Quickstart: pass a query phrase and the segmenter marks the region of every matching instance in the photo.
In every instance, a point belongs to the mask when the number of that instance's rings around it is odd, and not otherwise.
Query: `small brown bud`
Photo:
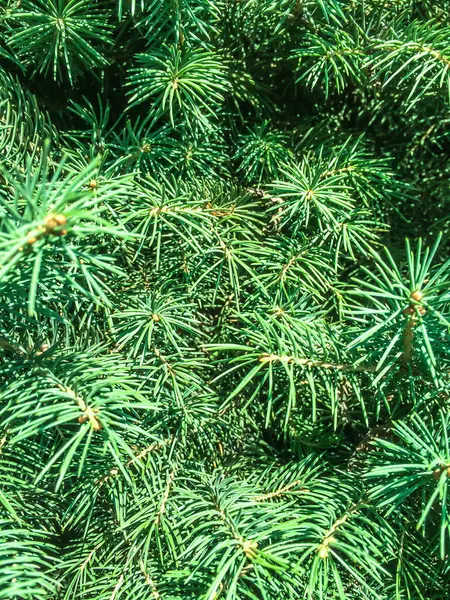
[[[410,294],[410,298],[415,301],[418,302],[422,301],[423,295],[422,291],[418,290],[416,290]]]
[[[414,307],[410,305],[402,311],[404,315],[411,316],[414,314]]]
[[[31,246],[32,245],[37,241],[37,238],[34,236],[32,235],[27,238],[27,244]]]
[[[55,215],[51,214],[50,214],[45,217],[44,222],[45,226],[47,230],[53,230],[56,226],[57,228],[58,224],[55,218]]]
[[[439,480],[443,472],[446,471],[448,477],[449,470],[450,472],[450,467],[446,467],[445,465],[441,465],[441,466],[435,469],[433,473],[433,477],[435,480]]]
[[[96,431],[98,431],[102,429],[102,426],[100,422],[97,417],[94,417],[91,421],[92,428]]]
[[[61,226],[66,225],[67,222],[67,218],[62,214],[58,214],[54,216],[54,219],[57,224],[57,225]]]
[[[154,313],[152,316],[153,321],[155,322],[159,322],[161,319],[161,318],[158,314]]]
[[[267,353],[263,353],[265,354],[261,354],[258,358],[258,361],[262,363],[265,363],[270,361],[271,359],[271,355]]]
[[[44,220],[44,226],[45,224],[44,232],[51,234],[58,234],[58,232],[55,232],[55,229],[66,224],[67,220],[65,216],[61,214],[48,214]]]
[[[88,187],[92,190],[99,188],[98,187],[98,183],[96,179],[93,179],[89,182]]]

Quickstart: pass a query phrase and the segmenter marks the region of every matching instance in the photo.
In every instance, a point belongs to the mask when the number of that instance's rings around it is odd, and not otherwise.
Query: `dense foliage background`
[[[450,471],[449,216],[450,29],[448,0],[0,0],[0,600],[69,600],[416,600],[449,598]]]

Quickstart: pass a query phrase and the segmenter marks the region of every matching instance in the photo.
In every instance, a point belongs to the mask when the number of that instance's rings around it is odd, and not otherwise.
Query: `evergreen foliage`
[[[449,597],[450,479],[450,314],[449,203],[450,3],[441,0],[0,0],[0,600],[442,600]]]

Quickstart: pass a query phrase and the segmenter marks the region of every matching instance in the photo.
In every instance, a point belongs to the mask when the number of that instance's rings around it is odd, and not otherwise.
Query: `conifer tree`
[[[0,600],[443,600],[450,597],[450,354],[449,163],[450,45],[449,1],[439,0],[0,0]]]

